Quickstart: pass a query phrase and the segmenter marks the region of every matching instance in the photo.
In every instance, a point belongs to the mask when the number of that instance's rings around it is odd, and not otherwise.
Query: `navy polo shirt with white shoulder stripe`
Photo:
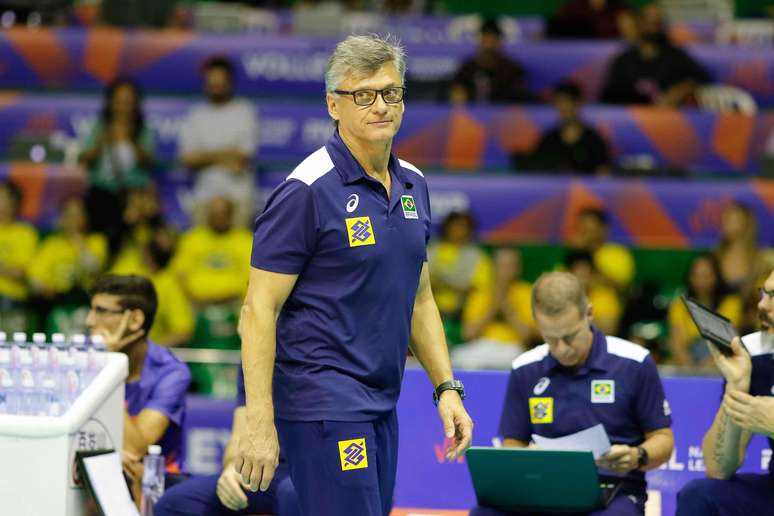
[[[277,346],[273,390],[276,417],[294,421],[369,421],[394,409],[399,394],[409,342],[412,313],[430,232],[430,207],[426,182],[420,170],[391,154],[388,165],[392,183],[389,199],[383,185],[367,175],[336,132],[326,145],[307,157],[272,193],[263,212],[256,220],[251,262],[254,268],[298,276],[297,282],[282,309],[277,322]]]
[[[751,378],[749,394],[753,396],[774,396],[774,350],[769,346],[764,345],[762,333],[756,332],[743,337],[743,343],[751,356],[752,366]],[[774,460],[769,460],[769,474],[774,479]],[[770,449],[774,450],[774,439],[767,437],[767,439]]]
[[[592,348],[585,364],[575,371],[564,367],[550,354],[548,344],[543,344],[517,357],[514,361],[508,384],[499,430],[502,437],[530,442],[532,434],[550,438],[562,437],[602,423],[612,444],[639,445],[644,441],[647,432],[671,426],[671,413],[655,363],[646,348],[619,338],[606,336],[592,326],[593,334]],[[626,477],[644,486],[644,472],[632,471]]]

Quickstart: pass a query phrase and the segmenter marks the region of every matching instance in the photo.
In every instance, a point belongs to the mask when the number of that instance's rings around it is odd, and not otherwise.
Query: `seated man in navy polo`
[[[237,380],[237,402],[233,415],[232,434],[224,451],[222,473],[213,475],[194,477],[167,490],[154,507],[154,516],[196,516],[203,515],[220,516],[250,514],[273,514],[281,516],[301,516],[295,491],[287,469],[287,465],[282,458],[269,487],[266,491],[253,492],[241,480],[241,476],[233,467],[238,440],[247,424],[245,391],[243,371],[240,364]]]
[[[133,483],[133,491],[136,496],[139,486],[142,460],[150,445],[159,444],[166,459],[167,473],[179,473],[182,427],[185,417],[185,398],[191,379],[189,368],[170,351],[149,341],[147,336],[152,326],[158,305],[156,292],[152,283],[148,278],[132,275],[106,275],[95,282],[91,290],[91,307],[86,322],[92,334],[103,336],[109,351],[125,353],[129,362],[125,393],[123,458],[125,471]]]
[[[703,452],[707,478],[690,481],[678,494],[677,516],[721,516],[774,514],[774,460],[770,460],[768,474],[736,474],[742,464],[753,433],[767,436],[770,448],[774,449],[774,272],[771,272],[760,291],[758,308],[762,331],[743,337],[744,348],[736,338],[732,343],[733,356],[721,355],[714,346],[708,344],[714,360],[725,379],[725,393],[712,425],[703,440]]]
[[[581,285],[573,275],[565,272],[551,272],[541,276],[534,285],[532,295],[532,311],[539,330],[546,343],[523,354],[514,361],[499,427],[505,446],[523,448],[529,445],[532,434],[553,438],[577,432],[602,423],[613,445],[598,461],[601,474],[623,484],[617,495],[606,508],[592,512],[594,516],[644,515],[646,496],[645,471],[656,468],[668,460],[674,447],[669,408],[656,367],[647,349],[624,340],[604,335],[591,325],[592,311]],[[490,516],[505,514],[492,508],[477,507],[469,514]]]

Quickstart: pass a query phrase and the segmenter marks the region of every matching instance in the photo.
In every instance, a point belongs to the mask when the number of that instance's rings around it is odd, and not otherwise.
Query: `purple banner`
[[[241,93],[256,95],[322,95],[324,66],[336,41],[330,39],[268,36],[249,34],[228,35],[198,34],[183,32],[118,31],[96,28],[29,31],[16,29],[0,32],[0,88],[18,88],[97,89],[119,75],[132,75],[149,91],[179,94],[200,92],[201,86],[200,68],[204,60],[214,54],[227,55],[237,63],[238,88]],[[596,96],[609,59],[623,47],[617,42],[520,42],[505,47],[525,68],[530,88],[537,94],[543,94],[560,79],[570,77],[580,81],[592,99]],[[688,51],[705,64],[716,81],[739,86],[750,91],[762,106],[774,105],[774,53],[768,48],[717,47],[713,45],[694,45]],[[474,45],[467,43],[407,43],[409,81],[448,81],[463,60],[474,52]]]
[[[398,409],[401,431],[395,506],[400,507],[465,510],[476,504],[467,468],[462,459],[451,462],[446,461],[442,453],[446,445],[438,416],[430,401],[431,385],[422,371],[408,369],[406,373]],[[702,438],[711,423],[720,400],[722,387],[719,379],[670,377],[663,380],[673,414],[676,448],[671,460],[659,469],[649,472],[647,476],[653,504],[660,501],[661,515],[674,515],[676,493],[689,480],[702,477],[704,468],[701,447]],[[220,471],[220,456],[228,439],[233,403],[191,396],[188,403],[188,419],[186,423],[186,464],[193,473],[214,473]],[[475,423],[474,445],[489,446],[496,435],[508,375],[501,372],[458,372],[457,376],[465,383],[468,394],[466,405]],[[762,473],[767,471],[772,452],[762,437],[754,436],[741,471]]]
[[[752,117],[739,114],[718,114],[704,111],[590,106],[584,112],[585,119],[599,130],[608,142],[614,161],[624,162],[645,156],[654,167],[713,173],[755,173],[759,168],[764,149],[774,141],[774,112]],[[511,153],[529,151],[536,145],[542,132],[557,123],[553,109],[544,106],[451,108],[433,104],[412,103],[409,99],[403,124],[395,142],[396,151],[402,157],[423,168],[476,170],[509,168]],[[89,96],[0,94],[0,150],[9,148],[14,139],[44,137],[58,130],[64,137],[85,139],[96,121],[100,100]],[[334,129],[321,98],[319,103],[257,102],[260,125],[258,160],[263,166],[294,165],[327,141]],[[182,118],[193,105],[192,101],[151,98],[145,102],[146,117],[156,136],[158,155],[164,162],[176,160],[176,144]]]
[[[574,223],[578,212],[585,207],[594,206],[603,208],[610,213],[612,239],[627,246],[659,248],[706,248],[715,246],[719,240],[721,215],[729,202],[740,201],[750,207],[759,220],[759,239],[764,248],[774,243],[774,185],[767,181],[750,181],[694,182],[671,180],[619,180],[597,179],[585,180],[567,177],[515,177],[491,176],[487,178],[433,175],[428,177],[434,219],[438,222],[450,211],[469,209],[476,217],[481,238],[490,243],[556,243],[569,242],[575,231]]]

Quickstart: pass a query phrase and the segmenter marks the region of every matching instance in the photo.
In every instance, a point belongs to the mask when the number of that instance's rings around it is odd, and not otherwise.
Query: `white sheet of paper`
[[[539,448],[546,450],[585,451],[591,451],[595,459],[597,459],[611,449],[611,444],[608,436],[602,424],[598,424],[594,426],[576,433],[558,438],[548,438],[533,434],[532,439]]]
[[[127,485],[122,473],[122,464],[120,455],[115,452],[83,458],[92,488],[98,501],[106,516],[139,516],[139,512],[131,498]]]

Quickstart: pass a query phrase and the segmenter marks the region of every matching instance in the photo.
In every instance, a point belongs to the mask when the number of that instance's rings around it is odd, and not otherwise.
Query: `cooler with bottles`
[[[0,512],[16,516],[77,516],[83,515],[86,495],[75,464],[75,453],[80,450],[121,449],[123,439],[124,385],[128,372],[128,358],[123,354],[106,352],[102,342],[78,334],[67,339],[62,335],[52,335],[49,342],[45,334],[33,334],[31,339],[21,332],[9,339],[0,331],[0,455],[2,462],[0,469]]]

